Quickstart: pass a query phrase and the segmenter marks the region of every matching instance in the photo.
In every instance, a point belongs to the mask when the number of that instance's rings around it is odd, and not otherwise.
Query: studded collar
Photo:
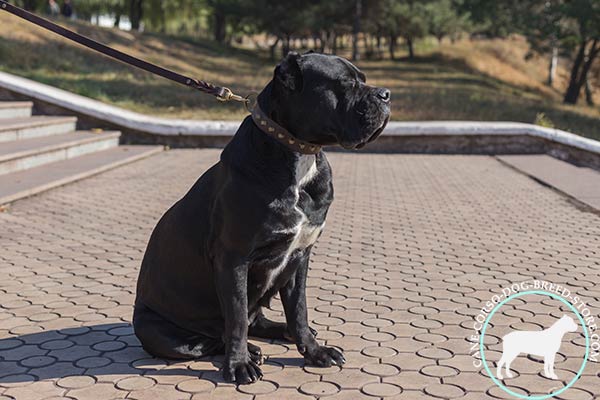
[[[263,132],[272,137],[291,150],[297,152],[304,154],[311,155],[318,154],[321,150],[322,146],[313,144],[305,141],[300,140],[293,136],[291,133],[271,119],[265,114],[256,103],[252,111],[252,118],[255,123]]]

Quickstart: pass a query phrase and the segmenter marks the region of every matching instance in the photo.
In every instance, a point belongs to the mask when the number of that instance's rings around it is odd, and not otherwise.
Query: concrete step
[[[57,162],[26,170],[0,176],[0,205],[6,204],[16,200],[37,194],[47,190],[73,182],[152,155],[164,150],[162,146],[120,146],[108,150],[92,153],[71,159]]]
[[[59,117],[37,116],[27,117],[0,119],[0,142],[4,142],[44,136],[57,135],[75,131],[77,117]]]
[[[101,133],[85,132],[71,132],[71,133],[5,142],[0,147],[0,175],[20,171],[50,163],[69,159],[93,152],[105,150],[117,146],[119,142],[120,132],[105,132]]]
[[[33,102],[11,102],[5,101],[0,103],[0,119],[15,118],[30,117],[32,112]]]

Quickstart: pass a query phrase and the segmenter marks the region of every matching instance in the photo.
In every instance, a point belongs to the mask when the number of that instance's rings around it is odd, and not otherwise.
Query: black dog
[[[146,351],[161,358],[186,359],[225,352],[223,371],[225,380],[243,384],[260,380],[260,348],[247,342],[247,336],[293,340],[306,361],[317,366],[341,365],[345,362],[341,351],[317,344],[315,333],[308,325],[305,289],[311,248],[321,233],[333,195],[330,166],[320,146],[339,144],[348,149],[360,148],[377,137],[384,129],[390,114],[390,94],[389,90],[366,85],[364,75],[354,65],[339,57],[313,53],[302,55],[291,53],[277,66],[273,79],[258,97],[256,109],[252,117],[247,117],[221,155],[220,161],[206,172],[183,198],[167,211],[154,230],[145,253],[139,277],[133,321],[135,332]],[[281,296],[287,323],[278,323],[266,319],[261,311],[278,292]]]

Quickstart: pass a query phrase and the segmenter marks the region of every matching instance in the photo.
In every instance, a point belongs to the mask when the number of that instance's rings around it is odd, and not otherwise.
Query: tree
[[[359,34],[361,30],[362,6],[362,0],[355,0],[354,13],[353,27],[352,32],[352,60],[356,62],[359,58],[359,51],[358,46]]]
[[[309,30],[311,18],[316,7],[321,2],[314,0],[310,1],[294,0],[258,0],[254,1],[250,1],[251,5],[247,8],[249,16],[259,31],[266,32],[276,37],[278,42],[282,42],[282,55],[284,56],[291,50],[291,41],[294,35],[300,34]]]
[[[438,0],[425,4],[425,15],[428,25],[428,29],[429,33],[436,37],[440,43],[444,37],[448,36],[455,38],[457,34],[466,30],[469,28],[469,20],[470,14],[467,12],[461,15],[451,0]]]
[[[143,0],[129,0],[129,17],[131,24],[132,30],[140,30],[143,13]]]
[[[564,103],[576,104],[578,100],[582,88],[586,83],[589,72],[600,51],[600,0],[573,0],[571,1],[566,1],[560,9],[567,20],[573,22],[574,28],[570,30],[571,36],[576,42],[578,49],[571,70],[569,84],[564,97]]]
[[[408,0],[410,1],[399,3],[395,8],[395,13],[398,23],[399,34],[406,42],[409,53],[409,59],[415,59],[414,45],[414,41],[426,35],[428,31],[427,14],[426,7],[428,2]]]
[[[541,2],[539,0],[463,0],[454,2],[456,8],[461,15],[468,13],[470,22],[473,26],[473,33],[487,36],[488,37],[505,37],[510,34],[519,31],[521,27],[527,23],[531,16],[526,10],[526,3],[533,1]]]
[[[589,73],[600,52],[600,0],[551,0],[545,1],[531,0],[526,3],[528,8],[527,12],[530,17],[529,21],[523,25],[523,29],[534,51],[541,53],[554,52],[555,47],[561,49],[563,53],[572,58],[572,62],[568,87],[564,96],[564,103],[576,104],[582,90],[586,85]],[[551,61],[549,70],[553,69]]]

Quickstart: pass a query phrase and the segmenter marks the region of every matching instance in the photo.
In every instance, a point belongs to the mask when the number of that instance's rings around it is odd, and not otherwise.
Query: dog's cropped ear
[[[289,52],[286,56],[275,69],[275,79],[281,83],[286,88],[291,91],[301,91],[303,84],[302,72],[299,63],[299,59],[302,57],[296,52]]]

